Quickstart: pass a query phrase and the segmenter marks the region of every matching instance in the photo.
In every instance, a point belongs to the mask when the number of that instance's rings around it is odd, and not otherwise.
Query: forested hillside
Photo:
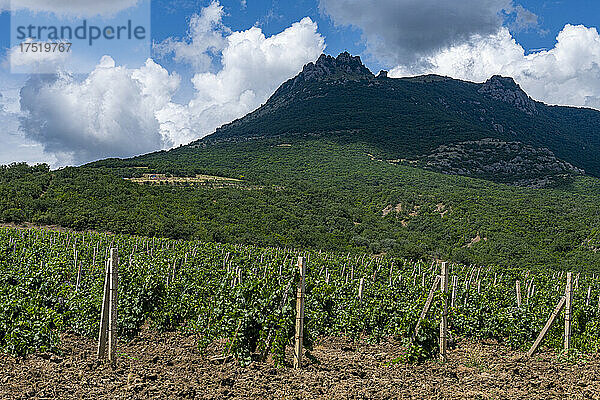
[[[211,241],[396,254],[411,258],[441,257],[467,263],[566,268],[598,269],[600,265],[596,231],[600,221],[600,180],[589,177],[571,177],[546,189],[532,189],[493,183],[488,181],[436,173],[380,160],[371,153],[377,149],[361,144],[348,144],[333,140],[289,138],[236,143],[222,143],[199,148],[186,147],[127,160],[106,160],[81,168],[69,168],[51,172],[41,167],[14,166],[2,169],[0,180],[2,218],[6,221],[30,221],[37,224],[55,224],[79,230],[90,229]],[[202,174],[240,179],[238,184],[224,187],[150,180],[145,184],[132,182],[122,178],[149,175],[156,172],[178,176]]]

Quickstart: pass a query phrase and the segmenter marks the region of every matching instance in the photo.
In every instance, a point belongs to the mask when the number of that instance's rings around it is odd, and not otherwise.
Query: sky
[[[345,50],[359,57],[375,73],[384,68],[393,78],[432,73],[481,82],[496,74],[513,77],[533,98],[547,103],[600,109],[600,2],[589,0],[552,1],[536,0],[199,0],[0,0],[0,165],[14,162],[47,163],[53,168],[80,164],[107,157],[126,157],[179,146],[212,133],[218,127],[248,113],[263,104],[282,82],[296,75],[306,63],[316,60],[321,53],[336,55]],[[115,20],[130,17],[145,27],[148,36],[144,42],[107,41],[87,47],[75,43],[71,54],[22,54],[15,38],[17,21],[89,21],[104,26]],[[143,14],[146,5],[151,14]]]

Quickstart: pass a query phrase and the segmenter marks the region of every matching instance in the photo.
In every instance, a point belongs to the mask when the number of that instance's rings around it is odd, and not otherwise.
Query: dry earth
[[[501,345],[469,342],[462,342],[449,353],[449,361],[445,364],[433,361],[418,365],[385,365],[402,351],[400,345],[394,341],[377,344],[353,343],[341,338],[328,338],[317,344],[313,353],[319,363],[308,361],[300,372],[287,367],[277,368],[269,361],[262,363],[255,362],[245,369],[230,361],[226,363],[212,359],[218,352],[215,348],[202,355],[196,349],[193,338],[174,333],[158,334],[145,330],[129,344],[121,343],[119,359],[115,367],[96,360],[93,340],[67,334],[62,337],[62,355],[38,354],[21,359],[5,355],[0,355],[0,399],[172,399],[180,398],[199,399],[600,399],[600,355],[590,356],[576,363],[560,362],[553,352],[544,352],[530,359]]]

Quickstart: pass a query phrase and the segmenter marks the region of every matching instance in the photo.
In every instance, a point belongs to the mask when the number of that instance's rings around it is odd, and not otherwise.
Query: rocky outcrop
[[[529,115],[533,115],[537,113],[535,101],[529,97],[513,79],[509,77],[503,77],[498,75],[494,75],[484,83],[478,91],[479,93],[487,95],[495,99],[512,105],[521,111]]]
[[[283,85],[288,86],[288,90],[306,82],[319,82],[332,81],[341,82],[365,80],[371,80],[375,78],[373,74],[362,62],[359,56],[351,56],[348,52],[344,52],[335,57],[323,54],[315,62],[306,64],[301,73],[290,81]]]
[[[417,165],[437,172],[473,177],[521,186],[537,188],[548,186],[554,182],[560,177],[585,174],[585,172],[565,161],[558,159],[553,152],[546,148],[538,148],[518,142],[507,142],[489,138],[475,141],[468,141],[452,144],[439,146],[430,154],[418,158]]]

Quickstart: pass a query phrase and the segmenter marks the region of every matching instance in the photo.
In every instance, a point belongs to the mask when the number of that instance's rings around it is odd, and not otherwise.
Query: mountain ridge
[[[401,78],[389,78],[384,70],[376,76],[361,62],[360,57],[344,52],[336,57],[321,55],[315,62],[305,65],[299,74],[283,83],[261,107],[243,117],[217,128],[214,133],[190,144],[192,146],[204,146],[217,142],[244,141],[293,135],[308,136],[323,135],[345,141],[365,142],[375,145],[382,153],[382,159],[427,157],[440,146],[487,139],[521,143],[525,146],[549,149],[557,159],[594,176],[600,176],[600,159],[595,155],[600,153],[600,112],[592,109],[547,105],[530,97],[513,78],[494,75],[484,82],[475,83],[437,75],[429,75]]]

